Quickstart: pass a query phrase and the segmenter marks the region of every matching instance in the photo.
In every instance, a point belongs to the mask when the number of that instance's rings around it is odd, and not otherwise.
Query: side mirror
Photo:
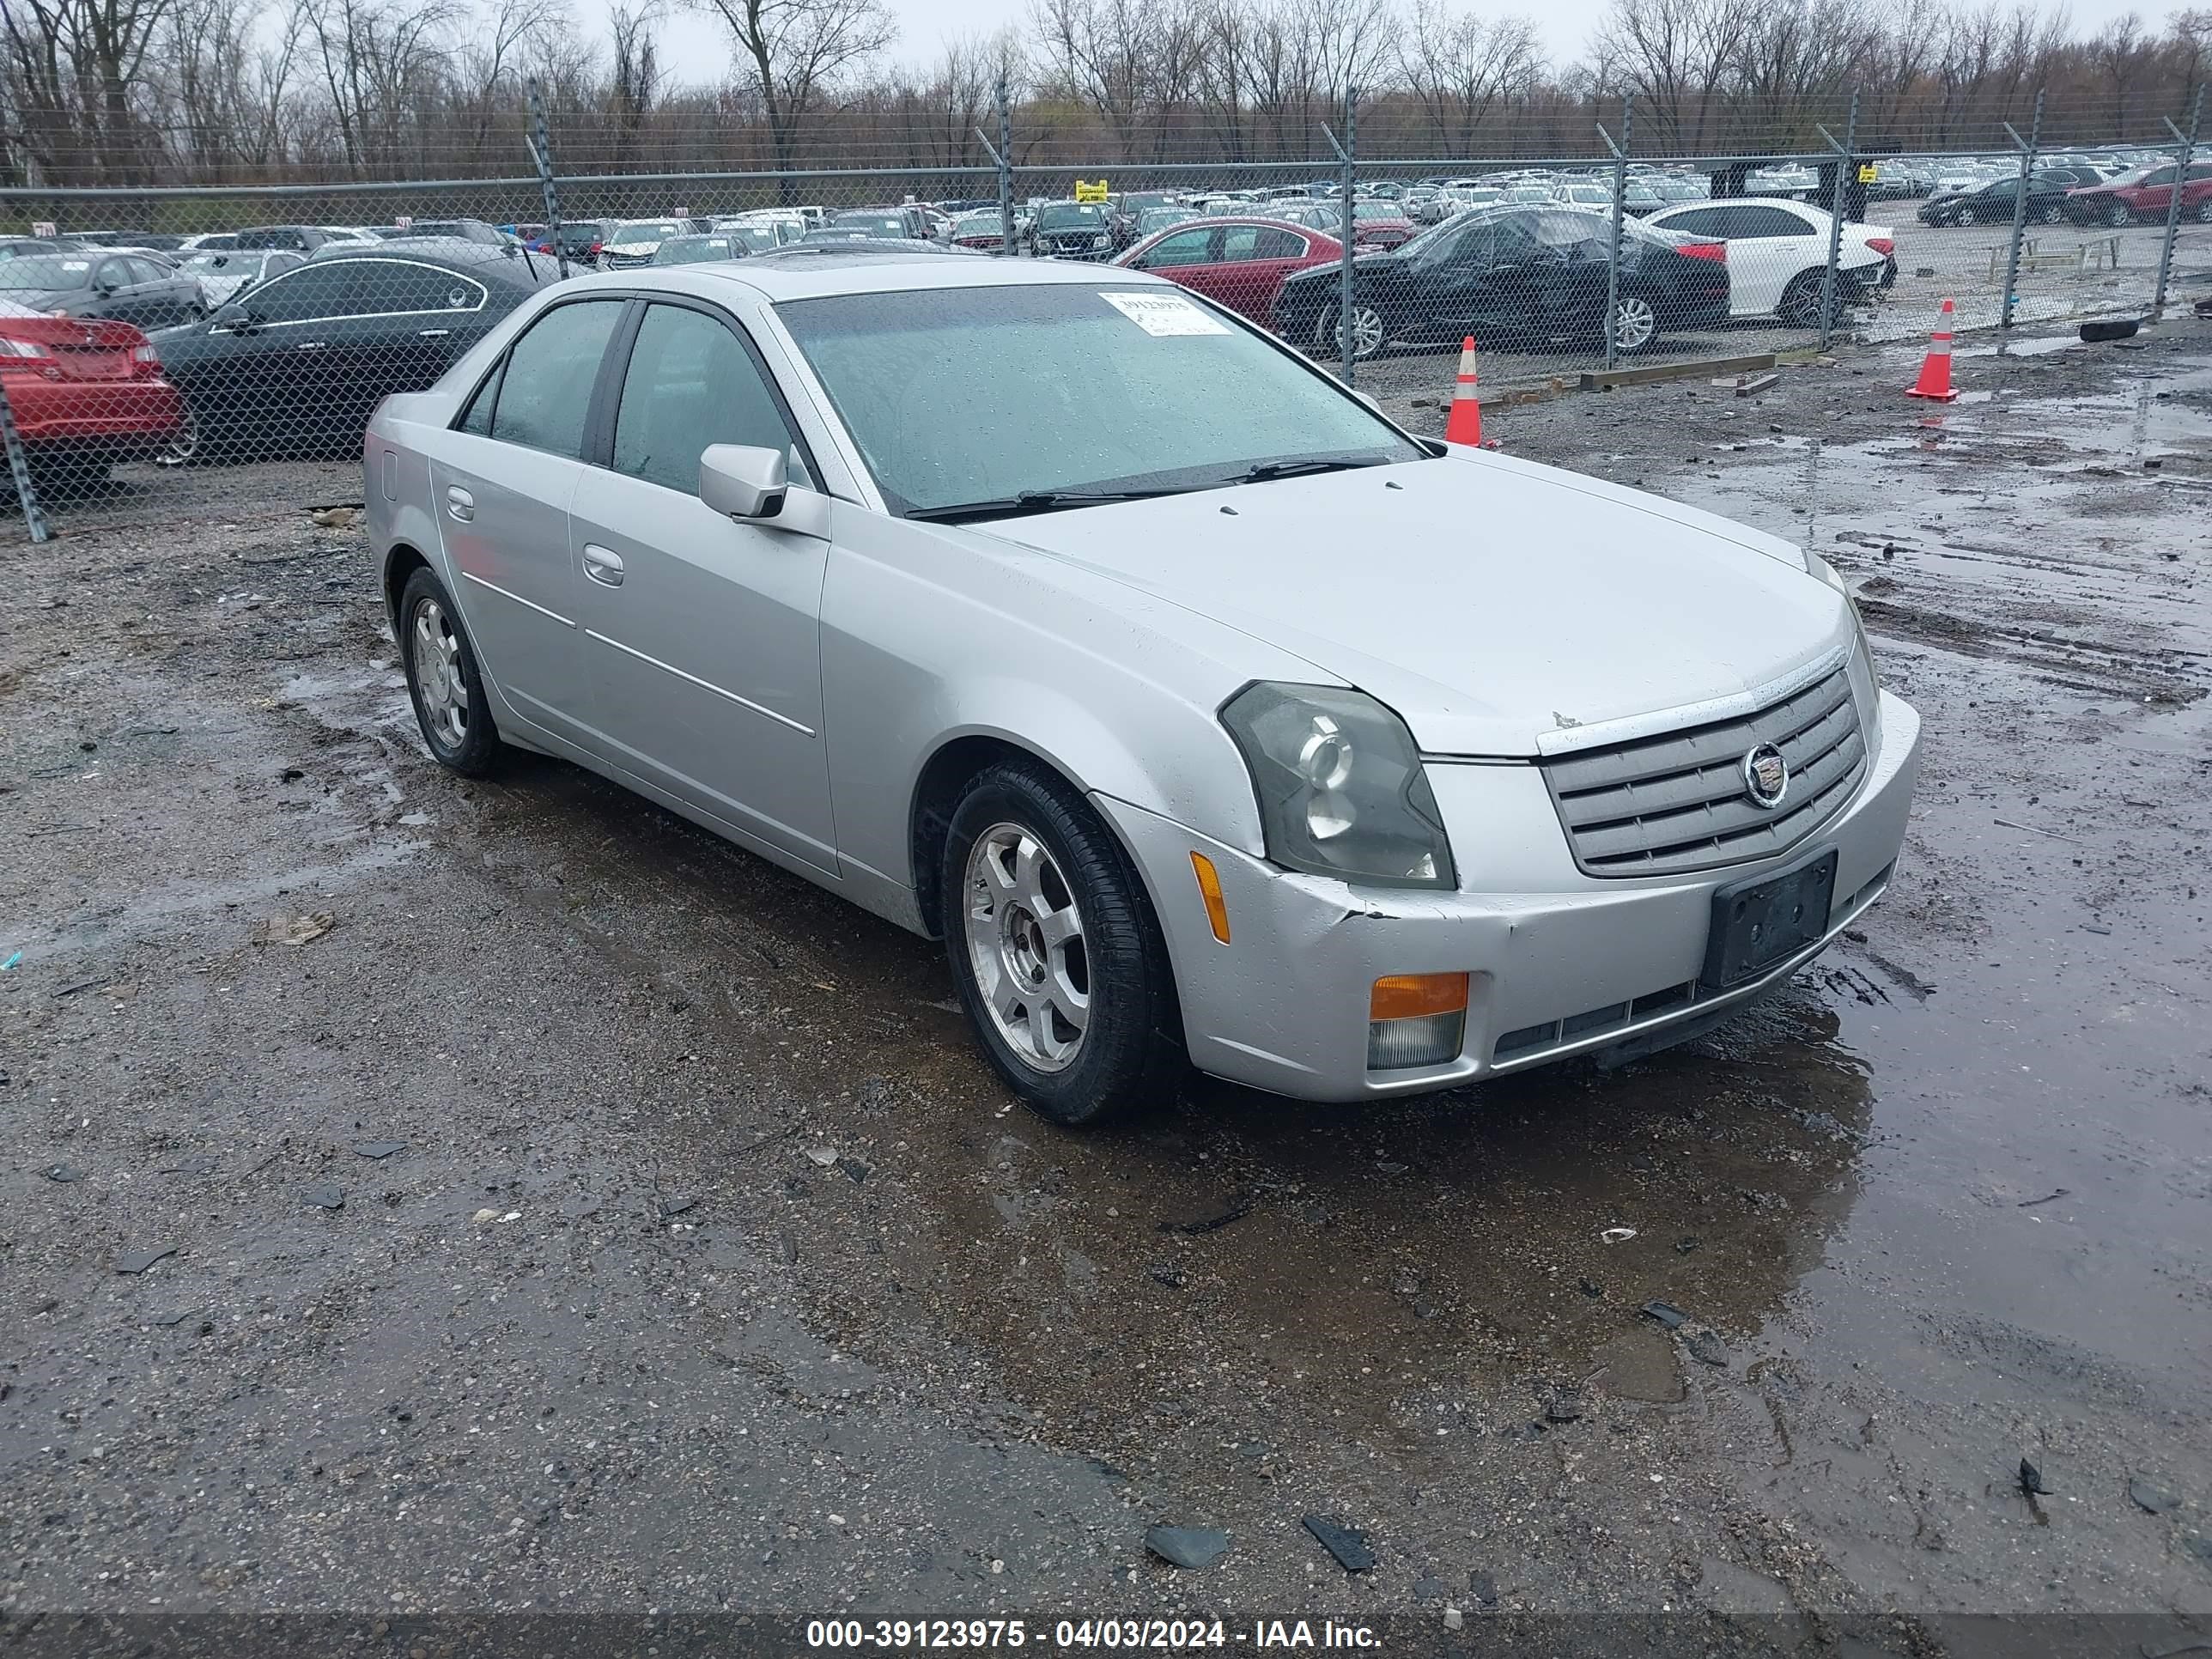
[[[704,448],[700,459],[699,495],[704,503],[719,514],[741,520],[772,519],[782,510],[787,489],[787,468],[785,451],[759,447],[720,444]]]
[[[240,332],[249,331],[254,326],[254,319],[249,309],[241,303],[232,301],[219,307],[210,320],[210,327]]]
[[[1352,394],[1356,399],[1373,412],[1381,415],[1382,411],[1379,399],[1370,392],[1355,390]]]

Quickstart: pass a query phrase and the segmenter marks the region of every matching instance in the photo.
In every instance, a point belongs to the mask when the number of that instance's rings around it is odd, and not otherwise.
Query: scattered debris
[[[1146,1548],[1176,1567],[1194,1570],[1206,1568],[1228,1551],[1231,1537],[1224,1530],[1157,1524],[1148,1527],[1143,1537]]]
[[[659,1212],[664,1219],[684,1214],[696,1207],[697,1200],[695,1196],[680,1196],[660,1200]]]
[[[112,976],[101,976],[70,984],[58,988],[52,994],[56,1000],[74,996],[82,992],[104,987],[112,982]]]
[[[350,1149],[358,1155],[372,1160],[382,1160],[406,1149],[407,1143],[393,1140],[356,1143]]]
[[[817,1146],[805,1148],[805,1156],[811,1162],[822,1168],[830,1168],[836,1163],[838,1155],[831,1147]]]
[[[252,939],[257,945],[276,944],[295,946],[302,945],[330,932],[335,922],[334,915],[328,912],[314,912],[292,915],[277,915],[267,919],[256,928]]]
[[[1678,1254],[1686,1255],[1693,1253],[1701,1248],[1701,1240],[1698,1236],[1686,1235],[1677,1239],[1674,1249]]]
[[[2084,343],[2101,343],[2132,338],[2138,333],[2142,321],[2135,317],[2085,321],[2079,326],[2079,337]]]
[[[471,1224],[482,1225],[494,1224],[500,1220],[500,1213],[495,1209],[488,1206],[478,1209],[471,1218]]]
[[[2046,1484],[2043,1474],[2034,1463],[2023,1456],[2019,1465],[2018,1478],[2021,1489],[2026,1495],[2056,1495]]]
[[[1579,1420],[1584,1413],[1583,1400],[1579,1391],[1571,1388],[1557,1390],[1547,1402],[1545,1413],[1547,1422],[1557,1425],[1570,1424]]]
[[[1676,1329],[1685,1323],[1687,1316],[1682,1310],[1670,1304],[1661,1300],[1651,1300],[1643,1304],[1640,1310],[1644,1315],[1653,1319],[1669,1330]]]
[[[127,1254],[114,1259],[113,1270],[119,1274],[137,1275],[144,1273],[160,1261],[177,1253],[180,1247],[171,1245],[143,1252]]]
[[[1477,1602],[1485,1607],[1496,1607],[1499,1598],[1494,1576],[1486,1571],[1471,1570],[1468,1575],[1468,1583],[1471,1593]]]
[[[301,1193],[301,1201],[305,1206],[334,1211],[343,1207],[343,1196],[341,1188],[336,1182],[325,1182],[310,1187]]]
[[[165,1175],[204,1176],[216,1173],[220,1163],[215,1155],[201,1153],[190,1155],[171,1166],[158,1170],[156,1173]]]
[[[1423,1601],[1442,1601],[1449,1594],[1449,1588],[1442,1580],[1431,1576],[1424,1576],[1413,1583],[1413,1591],[1415,1599]]]
[[[1726,1368],[1729,1362],[1729,1351],[1724,1342],[1716,1333],[1707,1329],[1694,1333],[1686,1340],[1686,1347],[1692,1357],[1701,1363],[1718,1368]]]
[[[1458,1631],[1463,1627],[1464,1615],[1457,1607],[1447,1605],[1443,1613],[1443,1627],[1450,1631]]]
[[[2179,1506],[2179,1495],[2140,1474],[2130,1477],[2127,1489],[2129,1497],[2140,1508],[2148,1514],[2158,1515]]]
[[[1629,1242],[1638,1237],[1638,1229],[1623,1225],[1617,1225],[1602,1230],[1600,1235],[1601,1241],[1608,1246]]]
[[[1182,1289],[1187,1281],[1184,1273],[1177,1268],[1164,1266],[1151,1268],[1149,1275],[1153,1280],[1170,1289]]]
[[[1998,826],[2037,834],[2076,844],[2085,844],[2081,838],[2045,828],[1996,817],[1992,822]]]
[[[21,961],[23,953],[19,950],[9,956],[4,962],[0,962],[0,972],[11,971]]]
[[[2069,1189],[2060,1188],[2043,1196],[2020,1201],[2016,1206],[2021,1208],[2033,1207],[2051,1202],[2061,1198],[2069,1195]]]
[[[1377,1559],[1362,1533],[1317,1515],[1307,1515],[1302,1522],[1304,1527],[1336,1559],[1347,1572],[1356,1573],[1372,1569]]]
[[[311,520],[319,527],[340,530],[349,529],[355,526],[360,509],[350,506],[334,506],[314,512]]]
[[[1227,1207],[1215,1214],[1184,1223],[1160,1222],[1158,1227],[1159,1231],[1194,1236],[1208,1233],[1243,1219],[1252,1212],[1257,1200],[1249,1193],[1239,1193],[1230,1200]]]
[[[75,1183],[86,1179],[82,1172],[67,1163],[58,1163],[48,1167],[42,1172],[47,1180],[59,1183]]]
[[[1585,1296],[1595,1299],[1603,1297],[1604,1292],[1601,1284],[1587,1277],[1582,1277],[1578,1282],[1579,1288]]]

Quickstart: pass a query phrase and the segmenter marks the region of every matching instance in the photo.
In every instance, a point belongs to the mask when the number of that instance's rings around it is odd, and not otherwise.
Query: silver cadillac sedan
[[[584,765],[945,948],[959,996],[994,1066],[1021,1098],[1060,1123],[1085,1123],[1171,1091],[1184,1065],[1283,1095],[1340,1102],[1443,1088],[1595,1050],[1631,1055],[1680,1040],[1788,977],[1881,895],[1899,857],[1917,765],[1918,717],[1877,684],[1865,635],[1838,574],[1808,551],[1678,503],[1527,462],[1411,436],[1282,344],[1195,295],[1135,272],[858,243],[587,277],[544,290],[489,333],[431,391],[389,399],[364,441],[370,532],[424,738],[440,763],[477,775],[511,745]]]

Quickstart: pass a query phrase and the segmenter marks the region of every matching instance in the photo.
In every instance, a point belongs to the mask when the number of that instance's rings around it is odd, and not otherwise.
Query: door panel
[[[571,508],[572,546],[586,580],[581,618],[594,690],[594,716],[615,764],[827,873],[837,870],[822,714],[818,607],[830,544],[826,540],[734,521],[711,510],[696,495],[700,451],[716,442],[786,447],[794,485],[811,481],[757,357],[726,320],[696,308],[655,303],[639,325],[613,422],[612,468],[590,468]]]
[[[489,676],[526,715],[573,742],[604,753],[591,720],[592,694],[579,616],[585,580],[572,551],[568,509],[586,469],[581,460],[594,384],[628,302],[608,298],[557,306],[544,313],[512,346],[489,394],[489,417],[481,419],[482,393],[431,469],[433,506],[456,584],[454,594]]]

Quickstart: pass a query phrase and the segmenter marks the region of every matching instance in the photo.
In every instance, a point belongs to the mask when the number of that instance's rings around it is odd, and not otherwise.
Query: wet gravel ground
[[[1368,1623],[1397,1651],[2059,1652],[1946,1614],[2143,1615],[2147,1651],[2212,1638],[2212,996],[2207,996],[2212,327],[2177,321],[2131,345],[1960,356],[1964,400],[1940,411],[1901,398],[1917,354],[1860,354],[1743,399],[1697,380],[1492,412],[1489,431],[1515,452],[1628,481],[1810,540],[1858,586],[1887,680],[1927,716],[1919,809],[1896,887],[1856,933],[1778,996],[1698,1045],[1616,1072],[1561,1071],[1367,1110],[1299,1106],[1205,1082],[1112,1133],[1067,1135],[1013,1108],[964,1039],[939,953],[566,765],[526,757],[473,786],[434,768],[415,735],[359,533],[309,512],[360,494],[347,465],[138,473],[58,510],[59,542],[0,541],[0,1638],[77,1632],[71,1612],[328,1612],[350,1649],[405,1653],[410,1618],[501,1609],[898,1617],[1221,1616],[1242,1646],[1259,1617]],[[1195,1571],[1146,1553],[1151,1522],[1225,1529],[1228,1553]],[[1358,1529],[1375,1564],[1349,1573],[1302,1523],[1314,1515]],[[2084,1652],[2136,1652],[2136,1626],[2043,1621]]]

